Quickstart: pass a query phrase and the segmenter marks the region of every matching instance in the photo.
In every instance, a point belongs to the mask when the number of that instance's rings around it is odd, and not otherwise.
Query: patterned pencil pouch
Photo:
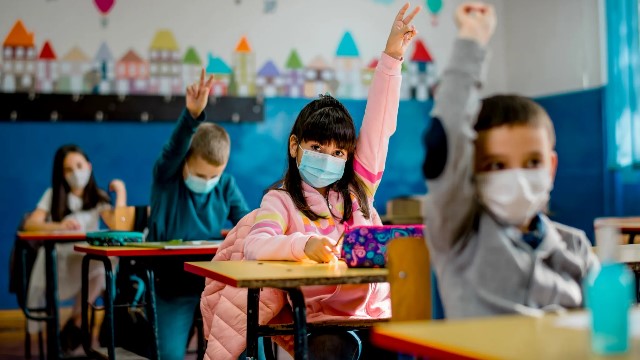
[[[125,243],[139,243],[143,241],[143,233],[139,232],[121,231],[97,231],[95,232],[90,232],[86,234],[87,241],[90,245],[99,246],[124,246]]]
[[[385,267],[387,258],[386,250],[388,244],[392,239],[400,237],[418,237],[422,238],[424,233],[424,225],[385,225],[383,226],[358,226],[348,229],[344,236],[341,254],[342,259],[344,259],[349,267],[374,268]]]

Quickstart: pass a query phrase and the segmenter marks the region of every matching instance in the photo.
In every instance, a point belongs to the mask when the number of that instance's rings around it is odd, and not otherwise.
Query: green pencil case
[[[86,238],[87,242],[91,245],[98,246],[124,246],[125,243],[139,243],[143,242],[143,235],[141,232],[119,231],[98,231],[94,232],[90,232],[86,234]]]

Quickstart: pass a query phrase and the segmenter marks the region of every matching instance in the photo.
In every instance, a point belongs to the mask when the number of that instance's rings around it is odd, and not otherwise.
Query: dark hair
[[[334,190],[341,193],[344,203],[344,215],[340,222],[346,222],[352,218],[352,192],[360,205],[360,209],[366,219],[370,219],[370,211],[365,186],[355,173],[353,165],[356,143],[356,132],[354,123],[347,109],[336,99],[327,95],[321,95],[319,99],[314,100],[305,106],[299,114],[292,128],[289,138],[294,135],[299,143],[303,141],[316,141],[323,145],[333,144],[347,151],[348,155],[343,176],[340,180],[329,186]],[[297,208],[307,217],[313,221],[324,217],[313,212],[307,202],[302,189],[302,179],[298,170],[296,158],[291,156],[289,150],[289,141],[287,141],[287,165],[284,177],[268,189],[288,192]]]
[[[475,131],[480,131],[487,130],[505,125],[510,126],[522,126],[522,125],[547,128],[550,138],[551,145],[555,147],[555,133],[553,125],[549,116],[543,107],[534,101],[528,98],[516,95],[496,95],[483,100],[482,105],[475,127]]]
[[[52,221],[59,222],[67,215],[71,213],[67,203],[67,200],[70,188],[64,176],[64,160],[69,153],[77,153],[81,155],[89,162],[89,158],[77,145],[69,144],[60,147],[56,152],[54,158],[52,176],[52,199],[50,212]],[[82,198],[83,202],[83,210],[87,210],[95,208],[99,203],[106,202],[110,202],[110,199],[106,192],[98,188],[96,181],[92,172],[88,182],[84,189]]]

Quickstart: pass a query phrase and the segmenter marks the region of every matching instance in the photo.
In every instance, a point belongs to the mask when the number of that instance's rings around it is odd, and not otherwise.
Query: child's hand
[[[186,108],[194,119],[198,118],[206,107],[210,90],[213,84],[213,75],[211,75],[205,83],[205,72],[204,67],[201,71],[200,81],[187,87],[186,92]]]
[[[459,29],[459,37],[476,41],[482,46],[486,46],[494,32],[497,23],[494,7],[491,5],[485,4],[481,2],[466,2],[457,7],[455,16],[456,22]]]
[[[80,224],[77,220],[70,218],[64,220],[60,223],[61,229],[62,230],[78,230],[82,229]]]
[[[415,16],[420,10],[420,6],[416,7],[409,15],[405,17],[405,14],[411,5],[407,2],[399,11],[396,17],[386,44],[385,53],[390,56],[400,60],[402,59],[407,48],[411,40],[417,33],[415,26],[411,22]]]
[[[117,195],[126,192],[126,188],[124,182],[119,179],[115,179],[110,182],[109,187],[109,191],[113,192]]]
[[[337,258],[338,253],[336,248],[333,243],[329,238],[325,237],[321,237],[311,236],[306,244],[304,251],[308,258],[315,261],[319,263],[325,263],[330,262]]]

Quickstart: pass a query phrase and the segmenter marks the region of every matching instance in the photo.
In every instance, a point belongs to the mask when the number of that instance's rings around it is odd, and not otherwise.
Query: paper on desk
[[[555,321],[555,326],[576,329],[588,329],[590,326],[589,314],[583,311],[582,313],[566,315],[560,317]],[[636,338],[640,338],[640,310],[636,309],[631,312],[630,317],[630,333],[632,337]]]

